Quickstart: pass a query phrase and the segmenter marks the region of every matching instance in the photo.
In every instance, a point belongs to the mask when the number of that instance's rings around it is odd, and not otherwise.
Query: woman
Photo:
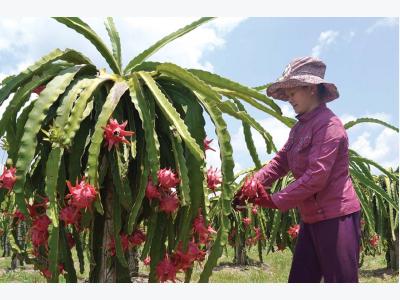
[[[262,186],[255,199],[248,200],[267,208],[278,209],[283,212],[289,209],[297,207],[302,217],[288,282],[321,282],[322,277],[324,282],[358,282],[358,270],[360,231],[360,203],[357,197],[349,175],[348,138],[340,119],[326,106],[326,102],[336,99],[339,95],[335,85],[324,80],[326,66],[321,60],[311,57],[297,58],[289,64],[281,77],[267,89],[267,95],[280,100],[289,101],[297,115],[298,121],[291,130],[287,142],[271,161],[254,175],[252,182]],[[268,188],[276,180],[286,175],[291,170],[296,181],[271,196],[262,187]],[[243,189],[235,197],[234,206],[244,205]]]

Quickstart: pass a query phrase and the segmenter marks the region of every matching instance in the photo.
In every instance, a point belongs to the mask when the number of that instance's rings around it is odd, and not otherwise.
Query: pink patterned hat
[[[324,102],[329,102],[339,97],[339,94],[335,85],[327,82],[323,79],[325,74],[326,66],[320,59],[313,57],[303,57],[295,59],[288,65],[280,78],[274,83],[269,86],[266,91],[268,96],[277,99],[287,101],[289,100],[284,90],[287,88],[312,85],[323,84],[325,88],[324,92],[321,96]]]

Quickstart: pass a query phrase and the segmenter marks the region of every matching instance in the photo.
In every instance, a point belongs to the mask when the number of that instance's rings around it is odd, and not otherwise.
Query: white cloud
[[[385,128],[380,132],[376,138],[372,138],[372,134],[368,131],[364,131],[352,144],[351,142],[350,148],[354,150],[364,157],[368,158],[377,162],[386,168],[390,167],[397,168],[399,161],[399,135],[391,129]]]
[[[339,32],[331,30],[327,30],[329,31],[325,31],[321,32],[319,37],[317,45],[313,47],[312,52],[312,56],[319,57],[322,51],[323,50],[327,48],[330,44],[334,43],[339,34]]]
[[[13,71],[11,67],[22,61],[34,61],[55,48],[73,48],[82,52],[93,60],[95,64],[104,67],[105,63],[94,47],[81,35],[52,19],[36,18],[23,18],[19,19],[0,19],[0,53],[0,73],[9,74]],[[188,67],[203,68],[209,70],[213,69],[212,63],[204,60],[204,54],[208,51],[213,51],[224,46],[226,36],[244,20],[244,18],[220,18],[208,22],[200,26],[189,33],[175,40],[160,50],[148,60],[170,61]],[[118,18],[114,20],[121,37],[123,61],[126,64],[134,57],[163,37],[198,19],[197,18]],[[101,36],[105,43],[109,45],[109,39],[103,24],[103,19],[97,18],[85,18],[86,22]],[[4,64],[1,60],[2,55]]]
[[[369,34],[370,34],[376,30],[383,27],[384,29],[385,27],[388,28],[395,27],[399,25],[399,18],[389,17],[388,18],[384,18],[380,19],[374,23],[369,27],[366,29],[366,33]]]
[[[206,69],[212,71],[213,67],[211,63],[207,61],[203,61],[202,57],[205,52],[214,50],[223,47],[225,43],[224,37],[243,21],[243,18],[222,18],[208,22],[182,37],[174,41],[149,58],[149,60],[164,61],[171,61],[185,67]],[[137,35],[141,39],[126,39],[127,52],[135,53],[139,53],[163,37],[196,20],[195,18],[162,18],[160,23],[160,18],[130,18],[125,20],[127,31],[132,32],[126,35],[132,36]]]
[[[0,80],[8,75],[18,73],[23,70],[44,55],[56,48],[73,48],[85,54],[99,67],[105,67],[106,63],[94,47],[81,35],[54,20],[46,18],[5,18],[0,20]],[[226,36],[245,19],[243,18],[220,18],[208,22],[200,26],[189,33],[175,40],[163,48],[147,60],[169,61],[187,68],[199,68],[213,71],[212,63],[204,60],[204,54],[208,51],[213,51],[224,46]],[[123,60],[126,64],[134,57],[165,36],[196,20],[198,18],[189,18],[115,18],[115,22],[121,38]],[[90,18],[85,20],[101,37],[109,45],[109,39],[103,24],[103,19],[97,18]],[[4,109],[4,104],[0,109],[0,117]]]
[[[348,132],[350,143],[350,148],[354,150],[359,154],[367,158],[375,161],[385,167],[389,167],[396,168],[399,163],[399,136],[396,132],[381,125],[373,123],[360,123],[349,129]],[[362,117],[368,117],[378,119],[386,122],[390,124],[391,122],[391,118],[389,114],[382,112],[375,113],[368,113],[358,116],[348,114],[344,114],[339,117],[344,124]],[[373,173],[380,174],[381,172],[375,168],[372,168]]]

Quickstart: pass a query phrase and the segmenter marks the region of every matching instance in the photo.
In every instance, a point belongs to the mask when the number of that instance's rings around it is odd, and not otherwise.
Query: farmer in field
[[[271,161],[257,172],[251,180],[247,180],[233,201],[233,205],[237,208],[245,204],[245,198],[263,207],[285,211],[297,207],[302,219],[288,282],[321,282],[322,277],[325,282],[358,282],[358,269],[360,233],[360,203],[352,184],[349,172],[348,137],[340,119],[325,104],[338,98],[339,94],[335,85],[324,80],[326,65],[319,59],[312,57],[303,57],[294,60],[287,66],[281,78],[267,88],[267,95],[280,100],[289,101],[297,115],[298,121],[291,130],[287,142]],[[279,192],[271,195],[265,190],[271,186],[274,181],[286,175],[290,170],[296,180]],[[249,199],[248,195],[251,190],[256,191],[254,199]]]

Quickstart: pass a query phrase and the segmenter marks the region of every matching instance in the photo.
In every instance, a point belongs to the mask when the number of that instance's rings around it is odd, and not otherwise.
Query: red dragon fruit
[[[290,227],[287,232],[288,232],[288,233],[292,239],[298,238],[297,237],[300,229],[300,225],[298,224],[295,225]]]
[[[216,189],[218,185],[222,183],[222,178],[221,173],[217,168],[213,169],[212,167],[208,169],[207,174],[207,180],[208,188],[215,192]]]
[[[124,137],[127,136],[131,136],[135,134],[133,131],[128,131],[124,130],[127,124],[127,120],[121,124],[119,124],[117,120],[111,118],[108,123],[106,127],[101,127],[105,130],[104,132],[104,136],[106,143],[107,146],[108,144],[108,151],[110,151],[115,144],[117,148],[120,142],[124,143],[129,144],[129,141]]]
[[[178,184],[179,184],[180,180],[174,172],[170,169],[164,168],[165,169],[160,169],[157,173],[159,184],[163,189],[167,190],[174,187]]]
[[[47,230],[40,230],[36,227],[32,227],[30,230],[31,237],[32,243],[35,246],[33,247],[38,247],[41,245],[47,246],[47,243],[49,235]]]
[[[156,274],[159,282],[163,282],[170,281],[175,282],[177,270],[174,264],[167,254],[166,254],[164,258],[161,262],[159,262],[156,268]]]
[[[253,206],[251,211],[253,215],[257,215],[258,211],[258,207],[257,206]]]
[[[88,183],[85,182],[85,178],[84,176],[78,184],[78,180],[76,181],[76,185],[74,186],[73,187],[69,181],[67,181],[67,185],[69,189],[70,193],[65,198],[70,199],[69,204],[74,206],[79,209],[84,208],[89,208],[90,210],[92,202],[95,201],[97,193],[94,187]]]
[[[171,213],[176,211],[179,206],[179,200],[175,192],[172,193],[168,194],[167,194],[160,199],[159,203],[159,207],[160,211],[163,211],[167,213]]]
[[[127,234],[122,232],[121,231],[120,236],[122,251],[124,252],[128,250],[129,248],[129,238]],[[112,237],[111,237],[107,245],[107,251],[111,257],[116,255],[116,250],[115,239]]]
[[[242,220],[243,223],[245,227],[248,227],[251,223],[251,219],[247,217],[244,217]]]
[[[141,229],[136,229],[129,237],[129,241],[132,247],[133,246],[138,246],[145,242],[146,238],[146,236]]]
[[[11,191],[16,181],[16,175],[15,177],[16,170],[17,169],[12,167],[9,169],[6,167],[5,166],[2,175],[0,175],[0,188],[4,188],[8,190],[9,191]]]
[[[199,208],[197,217],[194,219],[193,224],[193,232],[198,235],[200,244],[207,244],[211,239],[210,235],[218,233],[210,226],[206,227],[204,218],[201,212],[201,208]]]
[[[125,233],[120,233],[120,236],[121,244],[123,252],[124,252],[129,249],[129,238],[127,234]]]
[[[192,267],[194,262],[197,261],[203,261],[205,258],[206,252],[202,250],[201,251],[199,247],[195,242],[191,241],[190,240],[187,247],[187,251],[185,252],[182,251],[182,242],[179,242],[177,250],[171,258],[177,270],[181,269],[184,271]]]
[[[18,221],[16,222],[23,221],[25,220],[25,216],[21,211],[17,209],[13,214],[13,217],[18,219]]]
[[[79,223],[81,216],[80,210],[74,206],[67,206],[62,209],[60,213],[60,219],[64,221],[65,225],[71,224],[75,224]]]
[[[374,234],[369,240],[370,245],[374,248],[377,248],[380,238],[380,236],[376,234]]]
[[[116,255],[115,240],[112,236],[112,239],[111,237],[107,244],[107,251],[110,256],[114,256]]]
[[[198,215],[194,220],[193,223],[193,228],[194,232],[200,235],[208,234],[208,230],[206,226],[205,225],[205,221],[203,216],[201,212],[201,208],[199,208]]]
[[[47,279],[51,279],[52,274],[50,270],[47,268],[45,269],[40,270],[40,273]]]
[[[193,261],[188,253],[184,253],[180,250],[182,249],[177,249],[177,251],[173,254],[171,256],[171,261],[173,264],[176,270],[177,271],[181,270],[185,271],[190,268],[192,267]]]
[[[253,227],[255,234],[253,237],[249,237],[246,241],[246,245],[250,246],[258,244],[256,243],[263,238],[261,231],[261,229],[257,227]]]
[[[150,200],[156,198],[156,199],[160,199],[161,197],[161,195],[157,187],[158,186],[153,185],[153,183],[151,179],[149,179],[147,184],[145,194],[146,198]]]
[[[149,266],[151,262],[151,260],[150,256],[147,256],[143,261],[144,265]]]
[[[198,245],[195,243],[191,241],[188,245],[188,249],[187,252],[193,261],[202,261],[204,260],[206,255],[206,251],[200,250]]]
[[[75,246],[76,242],[72,234],[70,233],[68,233],[66,234],[67,242],[69,249],[73,248]]]
[[[258,185],[259,181],[254,178],[246,178],[246,179],[242,187],[242,195],[246,198],[253,199],[257,197],[258,195]]]
[[[27,205],[29,212],[30,215],[33,219],[45,213],[48,206],[49,200],[47,197],[43,197],[39,195],[36,195],[42,199],[42,201],[38,203],[37,202],[31,205],[29,204]]]
[[[47,215],[41,215],[33,221],[32,229],[33,228],[35,228],[39,230],[40,231],[47,231],[48,229],[48,227],[51,223],[51,221]]]

